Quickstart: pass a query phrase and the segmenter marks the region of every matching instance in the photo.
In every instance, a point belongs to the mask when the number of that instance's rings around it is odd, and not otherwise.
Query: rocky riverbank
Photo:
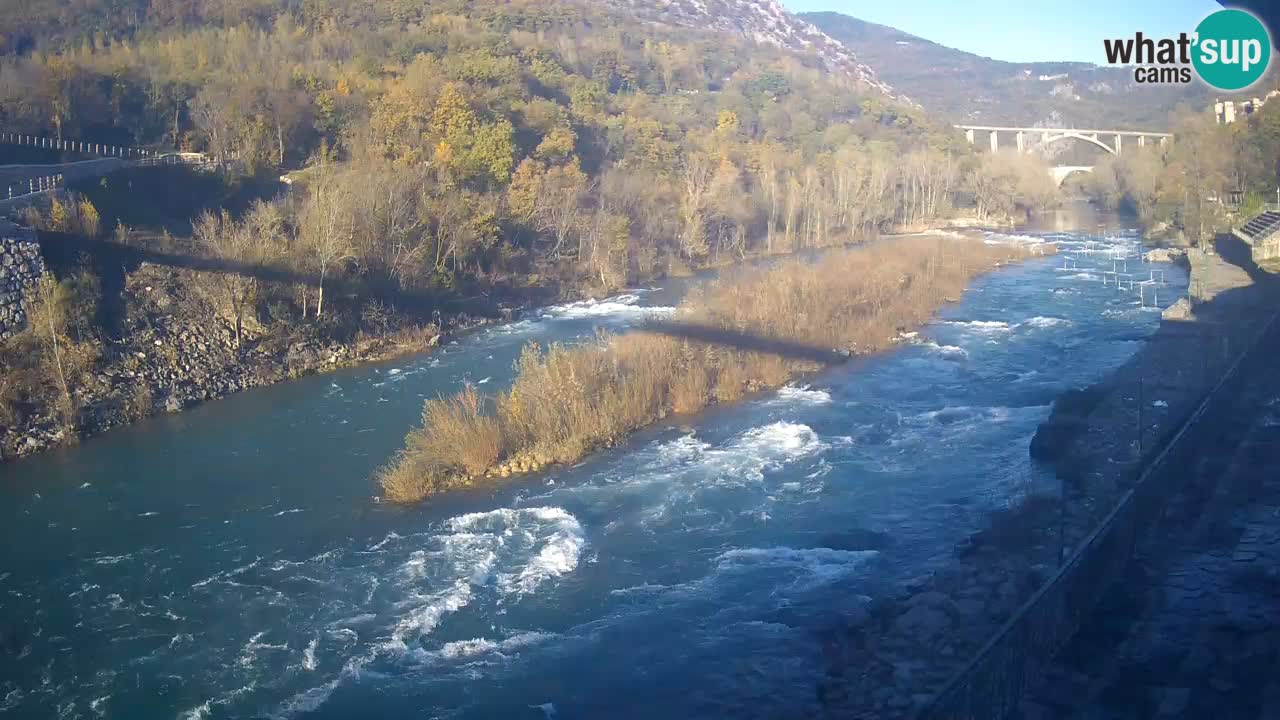
[[[78,409],[75,429],[69,432],[50,411],[24,413],[15,424],[0,427],[0,459],[13,459],[30,455],[159,413],[175,412],[249,388],[430,349],[440,344],[446,335],[493,323],[495,319],[456,314],[430,325],[361,333],[346,343],[326,338],[311,325],[297,326],[247,324],[238,348],[233,323],[193,297],[200,286],[194,271],[145,264],[127,276],[122,298],[127,312],[118,340],[105,342],[91,372],[71,391]],[[509,309],[508,319],[517,312]]]
[[[1222,394],[1180,444],[1179,454],[1154,481],[1165,506],[1119,581],[1113,583],[1069,645],[1051,663],[1043,680],[1028,690],[1020,709],[1023,720],[1050,720],[1085,717],[1234,718],[1275,718],[1280,707],[1280,613],[1280,458],[1280,378],[1272,370],[1280,345],[1280,332],[1273,326]]]
[[[1214,255],[1194,251],[1186,258],[1193,268],[1192,286],[1198,300],[1169,308],[1160,329],[1131,360],[1098,385],[1066,393],[1056,401],[1050,419],[1038,430],[1030,449],[1035,458],[1055,468],[1067,498],[1033,494],[1011,509],[995,514],[988,528],[957,547],[955,555],[932,572],[896,587],[865,616],[854,618],[829,642],[828,672],[817,689],[831,716],[890,718],[908,717],[930,699],[1056,571],[1060,557],[1066,557],[1116,503],[1135,477],[1142,458],[1176,427],[1232,364],[1273,309],[1275,294],[1264,276]]]

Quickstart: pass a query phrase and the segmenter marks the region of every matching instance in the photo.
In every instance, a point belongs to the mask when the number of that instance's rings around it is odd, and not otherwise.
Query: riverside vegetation
[[[1152,240],[1184,245],[1198,245],[1261,211],[1265,201],[1280,199],[1276,194],[1280,181],[1280,103],[1273,101],[1229,124],[1217,124],[1211,114],[1183,112],[1174,117],[1175,141],[1162,146],[1126,147],[1123,155],[1103,157],[1082,181],[1083,192],[1103,205],[1134,212]],[[1256,93],[1275,86],[1274,79]]]
[[[572,463],[596,448],[616,444],[633,431],[669,416],[698,412],[710,404],[735,402],[748,392],[777,387],[820,368],[818,363],[640,331],[620,336],[603,336],[580,346],[526,347],[516,364],[516,376],[510,389],[489,398],[473,387],[425,403],[422,426],[409,433],[404,451],[379,474],[380,483],[388,499],[405,503],[488,478],[504,478],[555,463]],[[902,331],[920,326],[947,302],[957,299],[971,278],[1009,261],[1029,256],[1031,249],[975,241],[914,237],[881,242],[863,248],[833,252],[814,262],[792,258],[768,268],[740,271],[690,295],[676,311],[679,322],[819,349],[862,355],[890,348]]]
[[[63,337],[87,344],[82,367],[60,378],[51,344],[28,338],[0,347],[0,410],[16,443],[34,426],[65,439],[100,428],[104,395],[88,386],[108,378],[122,420],[188,403],[165,398],[189,382],[184,367],[210,365],[205,352],[182,346],[171,378],[140,383],[122,363],[156,359],[151,329],[180,344],[196,330],[217,330],[217,373],[263,362],[276,368],[262,379],[312,371],[324,363],[285,367],[279,361],[301,342],[328,357],[370,335],[433,339],[458,311],[496,313],[497,306],[603,294],[657,277],[757,257],[840,245],[896,227],[926,227],[961,212],[999,223],[1055,203],[1056,190],[1040,162],[1014,153],[976,154],[958,133],[911,105],[824,66],[818,58],[723,34],[638,20],[605,3],[458,0],[341,2],[112,0],[40,3],[0,2],[0,126],[11,132],[116,144],[152,144],[206,152],[221,168],[214,176],[172,168],[140,168],[72,186],[78,196],[34,219],[46,239],[90,238],[81,254],[50,265],[62,290]],[[130,260],[119,279],[121,249],[138,249],[197,259],[218,270],[178,271]],[[183,280],[164,303],[149,288],[172,286],[165,275]],[[189,398],[217,397],[223,391],[197,387]]]

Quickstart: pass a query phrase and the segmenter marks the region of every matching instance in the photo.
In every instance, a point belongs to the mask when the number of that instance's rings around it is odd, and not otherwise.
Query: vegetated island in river
[[[735,402],[748,392],[780,387],[800,375],[820,369],[820,361],[642,331],[616,336],[604,335],[577,346],[552,345],[546,352],[531,342],[517,362],[512,388],[489,398],[470,385],[452,396],[426,400],[421,426],[408,433],[405,448],[377,476],[387,499],[411,503],[439,492],[580,460],[594,449],[617,444],[631,432],[675,414],[696,413],[711,404]],[[824,255],[816,262],[793,258],[768,267],[737,272],[692,292],[677,309],[676,321],[687,326],[831,353],[831,357],[872,354],[892,346],[901,332],[919,327],[947,302],[956,301],[971,279],[1006,263],[1044,252],[1041,248],[988,244],[978,240],[906,237]]]

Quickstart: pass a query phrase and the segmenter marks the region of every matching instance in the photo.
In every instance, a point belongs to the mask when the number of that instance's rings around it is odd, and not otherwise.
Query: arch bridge
[[[957,129],[963,130],[969,143],[975,144],[978,133],[988,133],[990,149],[994,152],[1000,148],[1000,136],[1012,137],[1018,152],[1029,152],[1031,147],[1042,146],[1069,139],[1094,145],[1112,155],[1122,154],[1126,138],[1135,139],[1139,147],[1145,147],[1149,141],[1164,145],[1174,136],[1170,133],[1135,130],[1106,130],[1063,128],[1038,128],[1005,126],[955,125]],[[1055,181],[1060,184],[1065,177],[1073,172],[1091,171],[1093,167],[1079,166],[1063,166],[1049,169]]]

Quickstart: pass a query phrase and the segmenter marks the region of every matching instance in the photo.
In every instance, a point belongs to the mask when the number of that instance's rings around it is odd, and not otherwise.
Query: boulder
[[[906,602],[908,609],[899,616],[895,623],[895,628],[898,632],[913,638],[922,644],[932,644],[947,634],[953,624],[953,618],[959,614],[959,610],[949,596],[936,590],[916,594]]]
[[[1043,462],[1052,462],[1062,457],[1075,437],[1087,428],[1087,417],[1105,396],[1105,389],[1097,386],[1082,389],[1068,390],[1055,399],[1049,418],[1039,426],[1030,444],[1030,454],[1033,459]]]
[[[1144,257],[1145,262],[1155,263],[1157,262],[1166,263],[1174,262],[1186,256],[1186,250],[1181,248],[1156,248],[1147,252]]]
[[[1193,310],[1189,301],[1185,298],[1181,298],[1162,312],[1162,319],[1176,321],[1190,321],[1195,319]]]

